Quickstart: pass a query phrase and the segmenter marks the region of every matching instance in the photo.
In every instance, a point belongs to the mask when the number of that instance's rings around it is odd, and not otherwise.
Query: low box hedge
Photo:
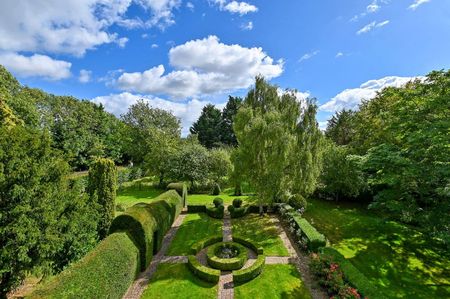
[[[326,241],[325,236],[317,231],[306,219],[301,217],[301,216],[297,214],[292,217],[296,226],[297,226],[296,229],[300,229],[302,236],[306,237],[308,241],[307,242],[308,249],[315,252],[321,247],[323,247],[326,245]]]
[[[187,212],[190,213],[206,213],[206,205],[187,205]]]
[[[214,218],[219,219],[223,219],[224,215],[224,206],[222,205],[217,206],[219,207],[211,206],[207,206],[206,209],[206,214],[211,217]]]
[[[43,285],[38,287],[32,294],[26,297],[31,299],[44,298],[104,298],[119,299],[123,297],[129,287],[135,279],[140,269],[139,257],[140,258],[138,249],[126,232],[111,234],[106,238],[93,250],[80,260]]]
[[[141,270],[144,270],[150,263],[153,256],[154,247],[158,250],[161,248],[163,237],[170,228],[173,222],[180,213],[182,208],[181,198],[174,189],[157,196],[156,200],[148,204],[144,203],[139,203],[129,208],[122,214],[116,217],[113,221],[110,228],[110,234],[123,231],[128,232],[138,247],[141,255]]]
[[[333,248],[329,247],[323,247],[320,252],[321,255],[326,258],[331,260],[339,265],[348,283],[358,290],[364,297],[371,298],[381,298],[383,297],[375,286],[348,260],[339,252]]]
[[[207,261],[208,265],[215,269],[218,269],[223,271],[227,271],[241,269],[247,261],[248,257],[248,252],[246,248],[236,242],[219,242],[209,247],[207,251]],[[226,245],[235,247],[238,251],[238,255],[233,258],[221,258],[217,256],[217,250],[222,246],[228,246]]]
[[[234,243],[235,242],[238,243],[245,246],[245,247],[249,248],[255,252],[256,254],[261,255],[263,254],[263,248],[261,247],[257,247],[255,244],[248,240],[244,238],[237,236],[233,236],[232,238]]]
[[[196,257],[193,255],[189,255],[188,258],[188,266],[192,273],[201,279],[209,282],[216,283],[219,281],[220,275],[221,274],[220,270],[212,269],[204,266],[200,264]]]
[[[232,271],[233,278],[233,282],[241,284],[249,281],[257,277],[263,270],[265,263],[265,256],[263,255],[258,255],[258,257],[254,264],[249,267],[245,269],[238,270]]]
[[[185,185],[183,182],[171,182],[173,183],[169,183],[166,188],[168,190],[176,190],[181,197],[183,193],[183,189]]]
[[[221,242],[222,242],[223,238],[223,236],[216,236],[205,239],[204,239],[196,243],[191,247],[190,252],[192,255],[196,255],[197,254],[204,248],[216,243]]]
[[[259,208],[260,209],[259,205],[251,205],[246,209],[248,209],[248,213],[260,213],[260,212]],[[264,213],[267,213],[268,209],[268,206],[266,205],[264,205],[263,208]]]
[[[230,205],[228,206],[228,210],[230,213],[230,217],[233,218],[239,218],[244,216],[248,214],[248,207],[240,206],[242,207],[237,208],[232,205]]]

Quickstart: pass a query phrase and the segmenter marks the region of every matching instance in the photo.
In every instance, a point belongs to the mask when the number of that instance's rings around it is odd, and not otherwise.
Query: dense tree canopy
[[[207,148],[215,147],[220,145],[221,141],[220,131],[222,123],[221,111],[211,104],[209,104],[203,107],[202,112],[198,120],[194,123],[190,129],[190,133],[197,135],[200,143]]]
[[[225,145],[232,146],[234,147],[238,145],[236,137],[233,128],[234,118],[236,115],[238,110],[242,103],[242,99],[238,97],[229,96],[228,101],[222,112],[222,118],[220,136],[221,142]]]
[[[343,109],[343,110],[336,112],[328,122],[326,130],[325,135],[332,140],[338,145],[347,145],[352,139],[354,132],[354,126],[355,124],[353,119],[355,115],[355,111],[349,110]]]

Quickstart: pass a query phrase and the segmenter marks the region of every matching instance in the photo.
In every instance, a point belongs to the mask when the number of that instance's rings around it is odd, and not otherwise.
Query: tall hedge
[[[88,183],[87,189],[92,201],[96,201],[99,205],[99,215],[98,232],[100,239],[104,239],[107,235],[114,216],[115,201],[117,185],[117,170],[113,161],[105,158],[98,158],[91,166],[89,170]]]
[[[123,297],[129,287],[136,277],[140,270],[139,263],[139,252],[133,241],[129,237],[126,233],[114,233],[105,239],[92,251],[77,263],[70,267],[54,278],[36,289],[28,298],[36,299],[39,298],[78,298],[93,299],[102,298],[119,299]]]
[[[122,214],[115,218],[110,227],[110,233],[121,231],[128,231],[130,236],[139,248],[141,259],[141,269],[144,270],[149,264],[153,256],[154,248],[160,249],[164,235],[170,228],[173,222],[180,213],[182,208],[182,197],[174,190],[170,190],[158,196],[153,202],[148,204],[144,203],[139,203],[129,208]],[[154,241],[155,231],[157,237]]]

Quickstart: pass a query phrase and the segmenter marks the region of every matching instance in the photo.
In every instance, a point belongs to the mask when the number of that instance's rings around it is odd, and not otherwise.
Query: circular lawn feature
[[[207,251],[207,259],[208,265],[215,269],[226,271],[242,269],[248,258],[248,251],[245,247],[240,244],[233,242],[220,242],[210,246]]]

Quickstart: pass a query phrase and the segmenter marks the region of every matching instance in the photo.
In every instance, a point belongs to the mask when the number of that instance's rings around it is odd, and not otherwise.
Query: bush
[[[185,184],[182,182],[171,182],[173,183],[169,183],[166,188],[168,190],[176,190],[181,197],[183,193],[183,189]]]
[[[115,210],[118,212],[124,212],[126,209],[124,205],[125,204],[116,204],[116,206]]]
[[[259,212],[260,207],[257,205],[251,205],[246,209],[248,209],[248,213],[255,213],[259,214],[260,210]],[[268,207],[269,206],[265,205],[263,207],[263,212],[266,213],[267,213],[268,209]]]
[[[232,195],[237,196],[242,196],[242,189],[241,184],[236,184],[234,191],[234,194]]]
[[[144,174],[141,168],[137,167],[131,167],[130,169],[129,176],[129,180],[131,181],[136,180],[142,178]]]
[[[232,205],[230,205],[229,207],[228,205],[228,210],[230,213],[231,218],[239,218],[245,216],[248,212],[248,208],[246,207],[242,207],[236,208]]]
[[[242,204],[242,199],[238,198],[234,198],[236,199],[233,199],[232,205],[236,208],[240,208]]]
[[[215,183],[212,190],[212,195],[219,195],[221,193],[221,189],[219,184],[217,183]]]
[[[258,255],[258,257],[254,264],[248,268],[239,270],[232,271],[233,279],[234,283],[241,283],[241,284],[249,281],[257,277],[263,270],[265,262],[265,256],[263,255]]]
[[[187,208],[187,212],[190,213],[206,213],[206,205],[188,205]]]
[[[126,233],[114,233],[105,239],[92,251],[82,259],[65,270],[54,278],[36,289],[28,298],[114,298],[121,299],[129,287],[136,277],[139,272],[139,251],[133,242]]]
[[[176,191],[170,190],[158,196],[155,201],[149,204],[143,203],[139,203],[129,208],[122,214],[116,217],[113,222],[110,229],[110,233],[121,231],[127,231],[135,242],[139,249],[141,257],[141,269],[144,270],[149,264],[153,256],[153,248],[160,249],[164,235],[170,229],[171,225],[182,209],[181,202],[181,198]]]
[[[224,271],[236,270],[242,268],[246,262],[248,258],[248,253],[247,249],[243,246],[237,243],[231,242],[219,242],[209,247],[207,251],[207,260],[208,264],[213,268],[218,269]],[[238,251],[238,256],[231,258],[221,258],[217,256],[217,252],[221,246],[226,246],[234,248]]]
[[[289,200],[289,204],[295,208],[297,209],[301,209],[306,210],[307,206],[307,202],[305,198],[299,194],[294,194]]]
[[[207,215],[213,218],[219,219],[223,219],[224,215],[224,206],[222,205],[217,206],[219,207],[211,206],[206,207],[206,211]]]
[[[223,199],[218,197],[214,199],[213,202],[213,203],[216,208],[220,206],[223,206]]]
[[[218,283],[219,279],[221,273],[220,270],[212,269],[204,266],[200,264],[194,255],[189,255],[188,258],[188,266],[192,273],[201,279],[210,282],[214,283]]]
[[[234,243],[235,242],[241,244],[248,248],[249,248],[255,252],[256,254],[261,255],[263,254],[263,248],[261,247],[257,247],[250,241],[241,237],[235,236],[232,237]]]
[[[214,237],[205,239],[200,241],[196,243],[192,246],[190,251],[192,255],[196,255],[198,253],[204,248],[216,243],[221,242],[222,242],[223,238],[223,236],[216,236]]]

